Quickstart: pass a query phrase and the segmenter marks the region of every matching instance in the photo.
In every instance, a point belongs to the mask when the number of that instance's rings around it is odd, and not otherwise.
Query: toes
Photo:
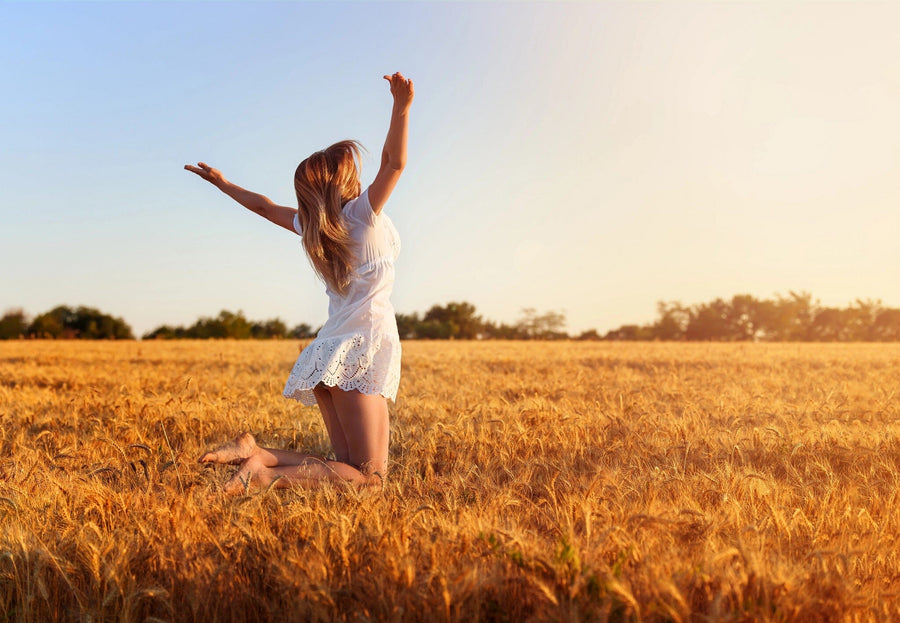
[[[257,449],[255,440],[250,433],[243,433],[234,440],[202,455],[199,460],[200,463],[213,463],[239,465],[249,458]]]
[[[213,463],[231,465],[239,465],[245,462],[248,458],[234,457],[229,458],[214,450],[213,452],[208,452],[202,456],[199,460],[200,463]]]

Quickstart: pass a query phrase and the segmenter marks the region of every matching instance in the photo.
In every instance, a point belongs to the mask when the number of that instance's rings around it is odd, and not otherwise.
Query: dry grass
[[[298,350],[294,342],[118,343],[0,342],[0,621],[279,620],[564,620],[785,621],[888,620],[900,616],[900,440],[900,345],[727,345],[560,343],[406,343],[401,397],[393,410],[392,472],[382,492],[274,490],[235,499],[224,498],[219,487],[229,468],[196,465],[199,453],[245,429],[277,448],[326,450],[327,442],[317,411],[280,398],[280,390]]]

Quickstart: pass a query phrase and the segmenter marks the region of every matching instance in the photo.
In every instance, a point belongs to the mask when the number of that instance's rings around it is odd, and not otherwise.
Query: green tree
[[[236,339],[247,339],[251,337],[252,324],[247,320],[242,311],[235,313],[223,309],[215,318],[202,317],[192,326],[187,329],[187,337],[198,339],[209,339],[214,338],[223,339],[227,338]]]
[[[451,322],[447,321],[443,322],[436,320],[423,320],[417,324],[416,329],[417,337],[425,339],[453,339],[456,326]]]
[[[418,334],[422,337],[428,337],[434,339],[476,339],[483,331],[484,323],[481,317],[477,315],[475,306],[466,302],[451,302],[443,306],[435,305],[430,308],[417,328]]]
[[[525,337],[516,325],[510,325],[503,323],[495,323],[491,321],[487,321],[484,325],[483,332],[484,337],[491,339],[504,339],[508,340],[519,339],[524,339]]]
[[[753,314],[754,330],[755,330],[754,339],[765,341],[769,341],[777,339],[781,318],[780,311],[778,305],[775,301],[767,300],[757,300]]]
[[[594,341],[602,339],[598,333],[596,329],[590,329],[584,331],[575,338],[582,341]]]
[[[618,329],[608,331],[602,339],[612,341],[641,341],[654,339],[652,327],[642,326],[634,324],[620,326]]]
[[[179,337],[178,332],[184,333],[183,327],[172,327],[168,325],[162,325],[149,332],[142,335],[142,340],[159,339],[175,339]]]
[[[6,310],[0,321],[0,340],[16,339],[24,336],[27,332],[29,324],[25,312],[20,308]]]
[[[254,339],[281,339],[288,336],[288,332],[287,327],[282,320],[276,318],[261,322],[252,322],[250,329],[250,337]]]
[[[836,308],[822,308],[817,310],[807,331],[807,339],[813,341],[850,341],[849,310]]]
[[[861,299],[857,299],[854,304],[849,307],[847,320],[848,324],[847,336],[850,341],[868,341],[873,339],[872,334],[872,330],[883,307],[881,300]]]
[[[734,332],[731,321],[731,312],[729,304],[721,299],[716,299],[709,303],[694,305],[691,310],[691,316],[685,334],[688,340],[708,341],[713,340],[734,340]]]
[[[751,295],[735,295],[730,302],[728,313],[728,326],[732,339],[739,341],[756,341],[762,332],[758,315],[759,309],[759,301]]]
[[[566,323],[566,317],[562,311],[550,311],[540,314],[533,308],[522,308],[522,313],[516,325],[521,335],[528,339],[559,339],[569,337],[562,330]]]
[[[660,300],[657,304],[658,320],[651,326],[651,331],[654,338],[662,340],[681,340],[685,338],[687,327],[690,321],[690,310],[686,308],[679,302],[673,302],[667,303]]]
[[[313,329],[312,326],[306,323],[301,323],[292,329],[290,333],[290,337],[297,339],[306,339],[310,338],[315,337],[316,333]]]
[[[805,341],[809,339],[810,330],[818,304],[813,302],[811,293],[789,291],[789,297],[778,296],[776,302],[775,326],[773,328],[773,338],[779,341]]]
[[[870,339],[880,341],[900,341],[900,309],[881,309],[877,315],[870,328]]]
[[[71,338],[76,337],[72,331],[67,329],[66,325],[70,316],[72,315],[72,310],[65,306],[58,306],[52,310],[38,315],[34,318],[29,326],[28,331],[28,336],[42,339]]]
[[[421,321],[418,314],[414,312],[411,314],[405,314],[399,313],[395,314],[399,337],[402,339],[414,339],[418,337],[418,326]]]
[[[135,339],[130,326],[121,319],[107,315],[94,308],[80,306],[74,309],[67,306],[59,306],[34,318],[28,329],[28,336],[43,338],[90,339]]]

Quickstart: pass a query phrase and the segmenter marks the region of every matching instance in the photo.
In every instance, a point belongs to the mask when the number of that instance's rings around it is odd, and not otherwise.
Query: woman
[[[400,249],[399,236],[383,209],[405,166],[407,154],[408,114],[414,94],[413,83],[399,73],[383,77],[389,81],[394,104],[379,170],[372,184],[363,192],[359,179],[360,145],[354,141],[342,141],[308,157],[296,169],[294,181],[299,209],[276,205],[266,197],[244,189],[226,180],[221,173],[202,162],[184,167],[212,183],[243,206],[302,237],[302,243],[315,272],[324,280],[329,298],[329,318],[313,342],[300,355],[285,386],[284,395],[307,404],[318,403],[336,459],[258,446],[249,432],[202,456],[199,461],[241,465],[238,471],[225,485],[226,492],[236,494],[251,486],[315,486],[326,481],[339,481],[362,485],[381,484],[388,466],[389,422],[387,398],[395,399],[399,382],[401,350],[394,312],[389,300],[394,278],[393,264]]]

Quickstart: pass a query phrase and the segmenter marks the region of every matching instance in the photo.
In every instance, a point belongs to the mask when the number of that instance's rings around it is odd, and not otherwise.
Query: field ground
[[[267,445],[326,452],[329,446],[317,410],[281,398],[281,389],[298,351],[297,342],[0,342],[0,621],[242,621],[246,620],[511,621],[543,620],[788,621],[890,620],[900,618],[900,345],[406,342],[400,395],[392,410],[392,468],[383,490],[272,490],[226,499],[220,485],[233,468],[202,466],[195,461],[203,451],[248,429]]]

